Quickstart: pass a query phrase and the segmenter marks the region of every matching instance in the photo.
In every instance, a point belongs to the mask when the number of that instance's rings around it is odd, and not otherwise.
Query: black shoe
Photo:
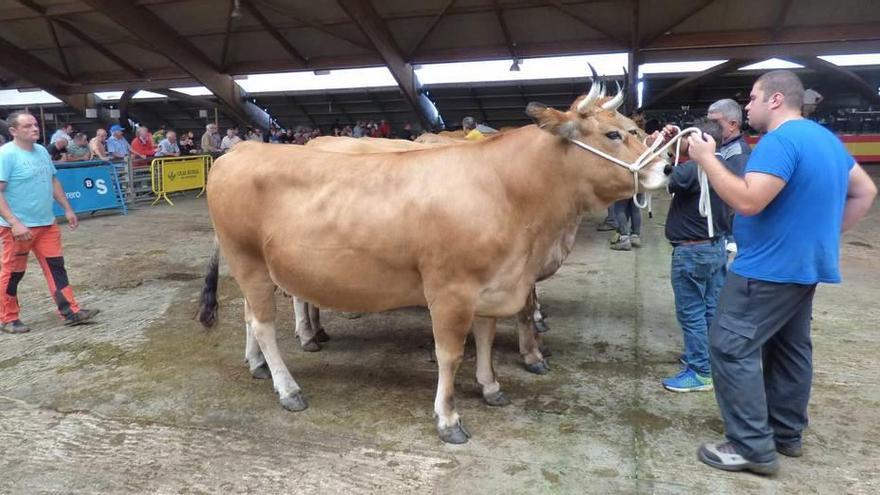
[[[29,327],[20,320],[16,319],[14,321],[2,324],[0,327],[0,331],[11,334],[18,334],[27,333],[31,331],[30,327]]]
[[[70,326],[74,326],[86,323],[90,320],[100,312],[100,310],[81,309],[79,312],[73,314],[66,318],[65,325]]]
[[[776,451],[780,454],[784,455],[788,457],[799,457],[803,456],[803,451],[801,443],[797,443],[785,444],[776,443]]]

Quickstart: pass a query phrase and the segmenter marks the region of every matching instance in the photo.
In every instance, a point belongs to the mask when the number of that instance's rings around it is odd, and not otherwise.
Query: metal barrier
[[[209,155],[198,155],[194,156],[154,158],[150,164],[151,190],[156,197],[152,204],[157,204],[162,198],[171,205],[175,204],[168,197],[169,193],[200,189],[199,198],[205,191],[207,175],[214,159]]]
[[[73,210],[77,213],[113,209],[121,209],[123,214],[127,213],[125,192],[121,185],[115,164],[99,160],[92,161],[56,163],[57,177]],[[53,207],[55,216],[63,216],[64,212],[56,202]]]

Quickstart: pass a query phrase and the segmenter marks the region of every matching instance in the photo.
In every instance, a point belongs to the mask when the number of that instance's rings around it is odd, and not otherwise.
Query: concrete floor
[[[242,303],[235,283],[226,275],[221,284],[221,325],[207,334],[192,318],[212,235],[203,200],[180,199],[176,205],[137,209],[131,215],[89,218],[64,238],[71,277],[83,305],[103,309],[98,324],[72,329],[59,325],[35,264],[21,286],[22,316],[36,330],[20,337],[0,334],[0,493],[241,493],[880,493],[880,366],[880,312],[877,308],[880,243],[879,209],[843,240],[844,285],[821,287],[816,298],[814,332],[816,372],[805,458],[781,460],[782,472],[773,479],[715,471],[695,461],[698,443],[721,438],[722,426],[712,393],[677,395],[663,391],[658,380],[675,372],[681,345],[668,278],[670,247],[663,242],[662,220],[667,201],[658,201],[659,218],[644,221],[645,248],[625,254],[607,250],[607,235],[595,232],[597,217],[585,220],[575,251],[557,276],[540,287],[549,318],[552,373],[538,377],[522,370],[511,321],[499,328],[495,360],[500,382],[514,403],[502,409],[484,407],[475,385],[472,344],[458,377],[458,406],[473,437],[466,446],[443,445],[436,437],[431,417],[436,371],[431,359],[431,332],[425,311],[412,309],[348,320],[328,311],[324,323],[333,338],[321,353],[303,353],[292,336],[291,304],[279,296],[281,344],[285,358],[311,404],[307,412],[289,413],[281,409],[269,383],[251,379],[243,362]]]

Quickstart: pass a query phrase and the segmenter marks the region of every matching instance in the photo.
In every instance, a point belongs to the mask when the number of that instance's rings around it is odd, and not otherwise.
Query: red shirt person
[[[152,139],[152,135],[147,127],[142,126],[137,129],[137,136],[131,141],[131,152],[134,158],[146,159],[155,155],[156,150]]]

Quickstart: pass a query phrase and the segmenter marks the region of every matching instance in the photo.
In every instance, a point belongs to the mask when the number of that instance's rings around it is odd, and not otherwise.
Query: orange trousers
[[[13,238],[11,228],[0,226],[0,241],[2,241],[2,267],[0,267],[0,323],[8,323],[18,319],[20,310],[17,297],[17,290],[26,270],[29,252],[33,251],[44,273],[51,295],[57,306],[60,317],[67,318],[80,310],[69,284],[64,262],[60,228],[55,224],[47,226],[30,227],[33,238],[27,241],[18,241]]]

